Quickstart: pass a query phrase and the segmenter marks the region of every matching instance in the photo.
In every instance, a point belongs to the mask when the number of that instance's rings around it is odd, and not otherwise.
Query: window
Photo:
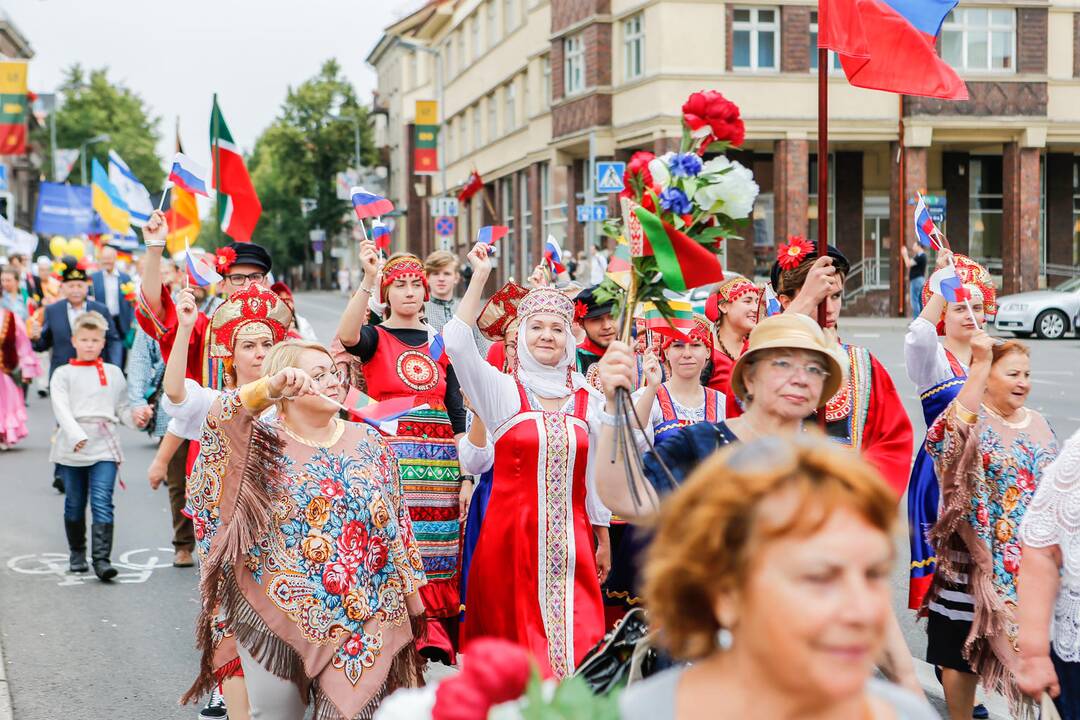
[[[448,35],[444,61],[445,59],[446,76],[448,79],[454,77],[455,73],[455,67],[454,63],[456,59],[455,47],[456,41],[456,34]]]
[[[480,14],[476,12],[470,20],[470,33],[472,49],[472,57],[474,61],[478,60],[483,52],[481,26],[482,20]]]
[[[505,87],[503,96],[504,98],[504,122],[506,133],[512,132],[516,126],[516,100],[515,83],[512,79]]]
[[[518,0],[504,0],[503,5],[503,15],[505,30],[505,36],[510,34],[518,27],[518,15],[517,8]]]
[[[735,8],[733,12],[733,67],[737,69],[760,70],[777,70],[779,24],[778,20],[779,12],[776,8]]]
[[[582,35],[574,35],[564,39],[564,95],[569,96],[583,92],[585,85],[585,65],[584,42]]]
[[[471,109],[472,119],[472,136],[473,134],[472,147],[472,151],[479,151],[483,145],[481,123],[481,115],[479,102]]]
[[[958,8],[949,13],[942,27],[942,58],[955,68],[967,71],[1000,72],[1015,72],[1016,38],[1015,11],[1011,9],[967,8]]]
[[[531,254],[529,246],[532,238],[532,208],[530,196],[529,170],[524,170],[518,173],[519,183],[519,204],[521,220],[520,249],[521,265],[523,269],[529,266]]]
[[[487,47],[492,47],[498,42],[498,30],[496,22],[496,4],[497,0],[488,0],[485,7],[487,26]]]
[[[456,123],[457,127],[458,141],[457,145],[458,155],[459,158],[463,157],[469,152],[468,147],[468,139],[466,127],[466,114],[463,112]]]
[[[466,39],[463,27],[460,32],[456,32],[458,53],[458,65],[459,73],[464,73],[468,67]]]
[[[488,95],[487,102],[488,143],[493,143],[498,137],[498,127],[497,108],[495,94]]]
[[[508,176],[498,181],[498,185],[502,215],[502,224],[508,228],[507,236],[501,243],[500,253],[503,257],[504,278],[516,277],[516,259],[513,251],[515,235],[514,228],[514,203],[513,180],[512,176]]]
[[[810,70],[816,72],[818,68],[818,12],[815,10],[810,13],[809,40]],[[830,72],[840,71],[842,69],[839,55],[830,50],[828,54],[830,58]]]
[[[567,204],[556,202],[551,168],[550,164],[545,162],[540,167],[540,184],[542,215],[541,237],[551,235],[557,239],[561,246],[565,245],[567,230]]]
[[[541,61],[542,68],[541,91],[541,95],[542,109],[546,110],[550,107],[552,99],[551,66],[551,62],[550,55],[544,55]]]
[[[985,265],[988,260],[1000,261],[1003,230],[1003,158],[999,156],[971,156],[969,163],[969,242],[968,255],[973,259]]]
[[[623,21],[624,55],[624,79],[629,80],[640,78],[644,73],[644,36],[643,13],[639,13]]]

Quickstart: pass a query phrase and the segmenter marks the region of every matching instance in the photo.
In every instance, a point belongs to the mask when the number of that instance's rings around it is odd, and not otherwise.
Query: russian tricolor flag
[[[386,250],[390,247],[391,235],[388,226],[380,220],[373,220],[370,237],[378,249]]]
[[[561,249],[553,236],[549,235],[544,248],[544,259],[553,273],[558,274],[566,271],[565,265],[561,262]]]
[[[764,291],[762,295],[762,299],[764,306],[765,316],[769,317],[780,314],[783,310],[782,306],[770,283],[766,283],[764,287]]]
[[[352,187],[351,192],[351,198],[357,217],[361,220],[372,217],[377,217],[389,214],[394,208],[393,204],[386,198],[367,191],[362,187]]]
[[[197,257],[194,256],[186,239],[185,240],[185,252],[187,270],[191,279],[197,286],[204,287],[220,282],[223,278],[216,271],[213,264],[212,256],[204,254]]]
[[[930,215],[923,198],[920,193],[914,213],[914,225],[919,243],[924,247],[936,249],[940,249],[940,244],[936,241],[935,236],[939,232],[933,220]]]
[[[949,302],[957,303],[964,302],[970,299],[970,294],[956,273],[956,269],[954,263],[950,263],[944,267],[934,272],[930,279],[931,291],[941,295]]]
[[[477,243],[484,243],[489,245],[488,251],[488,255],[494,254],[495,250],[494,246],[497,241],[508,234],[509,230],[507,226],[494,225],[481,227],[477,235]]]
[[[345,404],[349,409],[350,419],[367,423],[381,432],[391,436],[397,434],[397,419],[411,412],[427,409],[428,404],[414,405],[414,397],[399,397],[377,402],[357,389],[353,388],[348,391]]]
[[[188,192],[205,196],[209,196],[205,169],[183,153],[178,152],[174,157],[168,180],[176,186]]]

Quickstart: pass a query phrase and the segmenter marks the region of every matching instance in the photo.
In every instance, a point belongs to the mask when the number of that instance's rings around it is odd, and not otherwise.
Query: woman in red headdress
[[[420,591],[429,619],[439,620],[429,626],[428,646],[422,649],[427,655],[453,661],[460,607],[459,576],[461,481],[455,442],[466,432],[466,413],[458,381],[446,353],[442,351],[442,338],[424,323],[421,313],[429,296],[427,277],[421,259],[408,253],[395,254],[383,266],[378,299],[387,305],[386,319],[378,326],[367,325],[368,303],[378,272],[378,256],[373,242],[360,244],[364,279],[348,305],[337,330],[345,350],[361,359],[369,396],[376,402],[398,397],[412,397],[419,408],[398,419],[398,434],[388,440],[397,457],[404,491],[428,581]]]
[[[734,417],[741,413],[730,385],[730,376],[735,363],[745,350],[749,334],[757,324],[759,313],[760,288],[752,282],[742,277],[736,277],[721,283],[709,297],[705,310],[706,318],[713,323],[716,341],[712,344],[711,357],[706,367],[708,387],[723,393],[726,399],[727,415]]]

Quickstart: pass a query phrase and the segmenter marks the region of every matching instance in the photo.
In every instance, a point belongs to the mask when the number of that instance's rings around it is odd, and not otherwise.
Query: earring
[[[721,626],[717,631],[715,636],[717,648],[722,651],[728,651],[732,648],[734,640],[733,635],[730,629]]]

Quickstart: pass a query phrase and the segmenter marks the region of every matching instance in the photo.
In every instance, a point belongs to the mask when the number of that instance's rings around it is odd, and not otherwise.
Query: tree
[[[149,191],[153,192],[163,187],[164,175],[156,149],[160,136],[158,129],[160,118],[152,116],[143,99],[131,90],[108,79],[107,68],[91,70],[88,76],[78,63],[66,69],[65,78],[59,91],[63,99],[55,114],[57,148],[79,148],[86,140],[101,134],[109,134],[109,142],[96,143],[87,148],[87,173],[91,167],[90,157],[95,157],[107,167],[108,149],[115,149]],[[47,121],[45,126],[36,130],[33,139],[44,150],[46,167],[52,168],[49,125]],[[81,177],[80,164],[76,163],[69,178],[73,182],[88,184],[88,179]]]
[[[309,231],[321,227],[330,239],[345,229],[350,204],[335,197],[335,174],[355,164],[355,129],[358,122],[361,134],[361,160],[369,165],[376,159],[366,109],[359,106],[353,86],[342,76],[339,64],[332,59],[325,61],[318,74],[295,88],[289,88],[278,116],[257,140],[248,165],[264,211],[254,237],[283,265],[295,265],[311,259]],[[316,198],[317,208],[304,217],[301,212],[301,198]]]

